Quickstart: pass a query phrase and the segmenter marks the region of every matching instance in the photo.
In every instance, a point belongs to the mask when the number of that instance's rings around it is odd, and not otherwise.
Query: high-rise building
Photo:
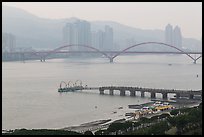
[[[104,46],[104,35],[105,35],[103,31],[100,30],[97,32],[99,44],[99,50],[103,50]]]
[[[180,29],[177,25],[174,29],[173,34],[173,45],[178,48],[181,49],[182,47],[182,37]]]
[[[90,23],[86,21],[78,20],[76,20],[73,22],[66,23],[66,24],[63,29],[63,40],[64,44],[69,45],[85,45],[94,47],[100,50],[113,50],[113,29],[109,26],[106,25],[105,27],[105,31],[100,31],[102,30],[96,31],[91,33]],[[78,50],[85,51],[90,49],[83,47],[77,47],[73,46],[75,47],[70,47],[69,50]]]
[[[104,40],[104,50],[113,50],[113,29],[109,26],[106,25],[105,27]]]
[[[16,38],[13,34],[9,33],[2,33],[2,51],[5,52],[14,52],[16,48]]]
[[[81,22],[76,22],[76,28],[78,28],[78,32],[77,30],[78,34],[77,34],[78,36],[78,43],[79,45],[83,45],[90,46],[91,44],[91,34],[90,23],[86,21],[79,21]],[[80,50],[89,50],[86,48],[80,48]]]
[[[107,51],[114,50],[113,37],[113,29],[110,27],[106,25],[105,27],[105,31],[101,31],[101,30],[93,32],[92,33],[91,42],[92,40],[92,46],[100,50]]]
[[[98,31],[93,31],[92,33],[91,40],[92,38],[91,42],[92,40],[91,46],[96,48],[100,50],[103,50],[104,44],[104,32],[100,30]]]
[[[64,44],[73,44],[74,43],[73,40],[73,35],[70,34],[73,34],[73,25],[70,23],[68,23],[64,26],[63,31],[63,40]]]
[[[68,23],[64,26],[63,31],[63,40],[64,44],[71,45],[85,45],[89,46],[91,43],[91,38],[90,23],[86,21],[77,20],[74,22]],[[79,47],[71,47],[70,50],[87,50],[87,48]]]
[[[169,24],[168,24],[165,29],[165,43],[171,45],[173,45],[173,27]]]
[[[168,24],[165,29],[165,43],[171,45],[180,49],[182,48],[182,37],[180,28],[177,26],[173,29],[172,25]]]

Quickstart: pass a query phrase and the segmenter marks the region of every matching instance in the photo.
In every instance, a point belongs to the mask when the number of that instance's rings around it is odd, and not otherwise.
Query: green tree
[[[94,134],[90,131],[86,131],[85,130],[84,135],[92,135]]]
[[[150,123],[152,121],[150,119],[145,117],[141,117],[140,120],[141,123]]]
[[[179,109],[175,109],[171,111],[170,114],[173,115],[177,115],[178,114],[180,110]]]

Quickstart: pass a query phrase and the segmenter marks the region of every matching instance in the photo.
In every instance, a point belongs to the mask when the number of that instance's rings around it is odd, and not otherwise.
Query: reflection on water
[[[2,97],[2,121],[3,129],[26,128],[59,128],[101,119],[115,118],[120,116],[127,111],[127,106],[130,104],[138,104],[150,101],[149,95],[145,98],[140,98],[139,95],[135,97],[129,97],[129,95],[122,97],[118,95],[112,96],[107,95],[101,96],[98,91],[86,91],[71,93],[58,93],[57,90],[61,81],[65,81],[68,82],[70,80],[75,81],[79,79],[84,82],[81,84],[95,87],[100,86],[137,86],[155,88],[184,89],[194,89],[192,90],[202,89],[202,60],[199,60],[197,64],[193,64],[192,60],[191,60],[184,55],[166,56],[168,55],[152,55],[140,56],[120,56],[114,59],[114,63],[109,63],[109,60],[105,58],[85,59],[56,59],[48,60],[45,62],[36,61],[16,62],[3,62],[2,73],[3,74],[2,79],[3,88]],[[119,111],[117,107],[123,107],[120,113],[113,114],[114,111]]]

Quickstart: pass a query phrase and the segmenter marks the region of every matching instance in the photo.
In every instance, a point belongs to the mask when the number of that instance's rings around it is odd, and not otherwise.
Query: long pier
[[[176,98],[180,98],[182,95],[186,95],[189,96],[189,99],[193,99],[195,95],[203,96],[202,95],[202,90],[185,90],[167,89],[161,89],[149,88],[135,87],[131,87],[113,86],[96,87],[92,87],[74,86],[76,87],[72,87],[60,88],[59,87],[58,92],[74,92],[80,90],[99,90],[99,92],[102,96],[103,95],[106,93],[103,91],[108,90],[109,90],[109,95],[114,95],[114,91],[117,90],[120,92],[120,96],[126,96],[126,92],[130,92],[130,96],[136,96],[136,92],[140,92],[141,97],[145,97],[145,92],[149,92],[151,94],[151,98],[156,98],[156,93],[161,93],[164,100],[168,98],[168,94],[171,93],[176,94]]]

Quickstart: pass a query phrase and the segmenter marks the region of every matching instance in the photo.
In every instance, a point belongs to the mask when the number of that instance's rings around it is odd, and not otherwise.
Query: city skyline
[[[152,2],[145,3],[139,2],[129,3],[123,2],[111,3],[113,2],[107,3],[106,2],[100,3],[89,2],[84,3],[84,2],[75,3],[71,2],[63,3],[55,3],[51,2],[47,3],[25,3],[27,2],[21,3],[22,2],[14,3],[9,3],[3,2],[3,5],[10,6],[18,8],[23,9],[37,16],[44,18],[57,19],[64,18],[77,17],[88,21],[105,20],[109,20],[121,23],[130,26],[137,28],[148,29],[161,29],[165,28],[166,24],[171,24],[174,26],[179,26],[182,30],[183,37],[191,37],[196,39],[201,40],[202,34],[202,3],[196,2],[198,3],[192,2],[184,3],[180,2],[176,3],[175,2],[167,3],[161,3],[157,2],[151,3]]]

